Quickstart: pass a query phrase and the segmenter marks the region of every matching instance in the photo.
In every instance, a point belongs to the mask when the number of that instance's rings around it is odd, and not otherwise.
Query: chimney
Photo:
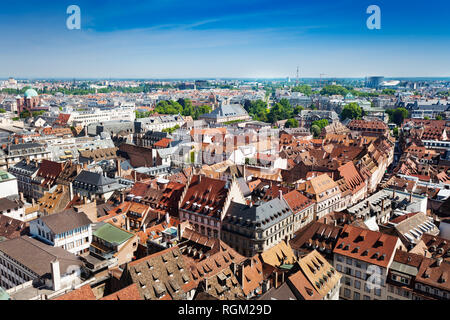
[[[410,192],[409,202],[411,203],[412,201],[412,192]]]
[[[120,158],[117,158],[116,162],[117,172],[118,177],[121,177],[122,175],[121,160]]]
[[[125,197],[124,193],[120,193],[120,203],[123,203],[125,201]]]
[[[283,194],[282,190],[279,190],[279,196],[280,200],[283,200]]]
[[[437,259],[436,262],[437,266],[440,266],[443,260],[443,258],[441,257]]]
[[[178,241],[181,241],[182,237],[181,230],[181,224],[180,222],[177,226],[177,233]]]
[[[70,201],[72,201],[74,196],[73,189],[73,184],[71,181],[69,184],[69,189]]]
[[[24,204],[25,201],[23,192],[21,192],[19,194],[20,198],[20,202],[21,200]]]
[[[130,231],[130,221],[129,217],[126,217],[126,230],[129,231]]]
[[[86,162],[84,163],[83,164],[83,169],[86,170],[88,169],[88,163]]]
[[[61,288],[61,282],[60,265],[58,260],[56,259],[51,262],[51,269],[53,286],[53,290],[55,291],[59,291]]]

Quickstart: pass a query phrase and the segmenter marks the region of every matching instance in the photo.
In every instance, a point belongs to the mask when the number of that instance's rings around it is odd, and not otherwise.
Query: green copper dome
[[[37,94],[36,90],[32,89],[28,89],[27,91],[26,89],[25,95],[24,93],[25,98],[29,98],[36,97],[38,96],[38,92]]]

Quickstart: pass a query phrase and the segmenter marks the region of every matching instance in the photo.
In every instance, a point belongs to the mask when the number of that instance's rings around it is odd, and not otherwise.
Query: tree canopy
[[[299,123],[296,119],[290,118],[292,119],[288,119],[285,125],[286,128],[297,128],[299,127]]]
[[[345,106],[344,107],[341,113],[341,120],[350,119],[361,119],[363,112],[362,108],[357,104],[357,103],[354,102],[350,103]]]
[[[311,86],[307,85],[299,85],[301,86],[296,86],[292,88],[292,92],[299,92],[307,96],[313,95],[312,94],[312,90]]]
[[[401,125],[405,119],[409,118],[409,112],[407,109],[403,108],[399,108],[395,109],[390,109],[386,110],[386,112],[389,116],[389,121],[394,123],[398,125]]]
[[[312,126],[317,126],[321,129],[322,129],[329,125],[329,121],[326,119],[320,119],[322,120],[317,120],[312,123]]]

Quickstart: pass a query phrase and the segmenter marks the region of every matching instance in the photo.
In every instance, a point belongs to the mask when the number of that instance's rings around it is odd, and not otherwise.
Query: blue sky
[[[19,1],[0,1],[0,77],[18,77],[135,78],[226,77],[295,77],[296,67],[300,66],[302,77],[318,77],[321,73],[329,77],[363,77],[367,75],[384,75],[389,77],[432,76],[450,76],[450,0],[419,0],[308,0],[286,1],[248,0],[200,1],[162,0],[157,1],[135,0],[104,0],[100,1],[72,0],[23,0]],[[381,30],[370,30],[366,27],[367,7],[374,4],[381,8]],[[81,8],[81,30],[66,29],[67,7],[74,4]]]

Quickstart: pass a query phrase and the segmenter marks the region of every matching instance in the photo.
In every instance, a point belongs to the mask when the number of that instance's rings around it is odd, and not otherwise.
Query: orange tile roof
[[[393,254],[395,254],[395,250],[399,247],[400,241],[398,237],[350,225],[346,225],[342,231],[336,243],[333,253],[338,254],[359,260],[382,267],[387,268]]]
[[[134,283],[112,294],[102,298],[102,299],[99,300],[142,300],[141,296],[135,283]]]
[[[73,300],[77,301],[88,300],[96,300],[96,298],[90,286],[91,285],[85,285],[75,290],[69,292],[65,294],[54,299],[52,300]]]

